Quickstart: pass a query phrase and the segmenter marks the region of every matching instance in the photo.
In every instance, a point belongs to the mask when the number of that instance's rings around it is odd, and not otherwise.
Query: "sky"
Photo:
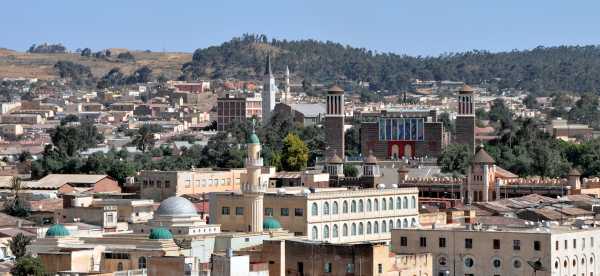
[[[271,38],[294,40],[303,39],[327,40],[383,52],[426,56],[477,49],[495,52],[544,46],[600,44],[600,15],[600,1],[530,0],[422,0],[410,1],[396,0],[346,1],[330,0],[242,0],[238,1],[220,0],[174,0],[166,1],[144,0],[51,0],[2,0],[0,16],[0,47],[23,51],[35,43],[61,43],[71,50],[88,47],[97,50],[108,48],[126,48],[139,50],[192,52],[196,49],[220,44],[244,33],[264,34]]]

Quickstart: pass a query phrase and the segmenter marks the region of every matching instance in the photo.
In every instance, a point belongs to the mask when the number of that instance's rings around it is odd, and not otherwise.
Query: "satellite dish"
[[[531,266],[534,271],[534,276],[537,272],[538,271],[546,271],[546,268],[543,266],[540,258],[539,258],[535,261],[527,261],[528,265]]]

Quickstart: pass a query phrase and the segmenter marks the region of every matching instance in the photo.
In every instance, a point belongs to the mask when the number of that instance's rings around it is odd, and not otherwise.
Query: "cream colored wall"
[[[199,194],[224,191],[235,191],[239,190],[240,174],[246,171],[244,169],[235,169],[226,171],[206,171],[202,170],[190,171],[142,171],[139,177],[139,182],[141,186],[141,197],[145,199],[153,199],[156,201],[161,201],[171,196],[187,194]],[[157,188],[157,181],[161,181],[161,188]],[[166,181],[169,181],[169,186],[167,189],[165,186]],[[154,185],[150,185],[150,181],[153,181]],[[144,181],[148,181],[148,184],[144,184]]]

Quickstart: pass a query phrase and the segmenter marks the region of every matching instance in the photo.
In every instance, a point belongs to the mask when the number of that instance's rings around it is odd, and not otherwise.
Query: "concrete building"
[[[392,249],[394,253],[405,254],[432,253],[433,258],[433,275],[528,275],[548,276],[595,275],[600,271],[600,266],[595,258],[598,253],[598,244],[597,237],[600,231],[597,227],[585,228],[579,228],[571,226],[561,226],[549,224],[543,225],[535,225],[527,227],[506,225],[471,225],[438,227],[434,229],[395,229],[392,233]]]
[[[547,130],[555,138],[564,140],[569,141],[579,141],[588,140],[593,138],[593,129],[588,126],[584,124],[570,124],[567,120],[558,118],[559,119],[552,120],[550,124],[548,125]]]
[[[41,124],[45,122],[45,120],[38,114],[5,114],[0,116],[0,123],[3,124],[23,124],[30,125]]]
[[[243,121],[254,117],[260,119],[263,117],[262,102],[260,95],[252,93],[244,94],[246,93],[227,93],[225,96],[217,99],[217,131],[225,131],[233,121]]]
[[[231,191],[239,191],[240,187],[240,176],[247,171],[243,169],[211,170],[213,169],[194,169],[187,171],[152,171],[144,170],[140,172],[136,179],[140,188],[140,197],[143,199],[152,199],[155,201],[160,201],[173,196],[178,196],[188,194],[203,194],[212,192]]]

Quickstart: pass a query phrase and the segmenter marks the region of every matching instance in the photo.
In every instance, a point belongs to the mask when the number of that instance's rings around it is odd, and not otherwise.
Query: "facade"
[[[189,171],[141,171],[136,179],[140,187],[140,197],[143,199],[152,199],[156,201],[161,201],[169,197],[187,194],[201,194],[213,192],[228,191],[236,191],[240,189],[240,179],[242,174],[245,173],[245,169],[214,170],[210,169],[193,169]]]
[[[217,100],[217,131],[225,131],[231,123],[235,121],[243,121],[255,117],[259,119],[262,118],[262,98],[257,94],[252,93],[246,94],[241,94],[229,93]]]
[[[344,126],[345,122],[344,103],[344,92],[339,86],[333,86],[328,90],[327,95],[325,123],[326,153],[328,157],[336,154],[343,159],[345,155],[345,145]]]
[[[600,266],[595,258],[598,253],[598,245],[597,237],[600,232],[596,227],[581,229],[576,227],[548,225],[548,226],[513,227],[506,225],[496,227],[476,226],[469,226],[432,229],[394,229],[392,235],[392,250],[398,254],[406,254],[431,253],[433,257],[433,275],[530,275],[547,276],[596,275],[600,270]],[[533,266],[544,268],[534,272]]]
[[[5,124],[24,124],[29,125],[40,124],[44,123],[45,120],[38,114],[5,114],[1,116],[0,117],[0,123]]]
[[[373,116],[361,123],[361,143],[362,153],[365,157],[371,150],[377,158],[385,160],[407,158],[431,156],[439,156],[445,144],[444,140],[445,132],[442,122],[437,120],[437,114],[436,110],[387,110]]]
[[[262,99],[262,118],[264,121],[268,121],[275,107],[276,97],[278,90],[273,73],[272,72],[271,65],[270,56],[267,56],[267,60],[263,82]]]
[[[475,124],[474,101],[474,91],[470,86],[465,85],[459,90],[458,103],[458,113],[455,122],[456,133],[454,139],[454,143],[466,145],[474,152],[475,148]]]

